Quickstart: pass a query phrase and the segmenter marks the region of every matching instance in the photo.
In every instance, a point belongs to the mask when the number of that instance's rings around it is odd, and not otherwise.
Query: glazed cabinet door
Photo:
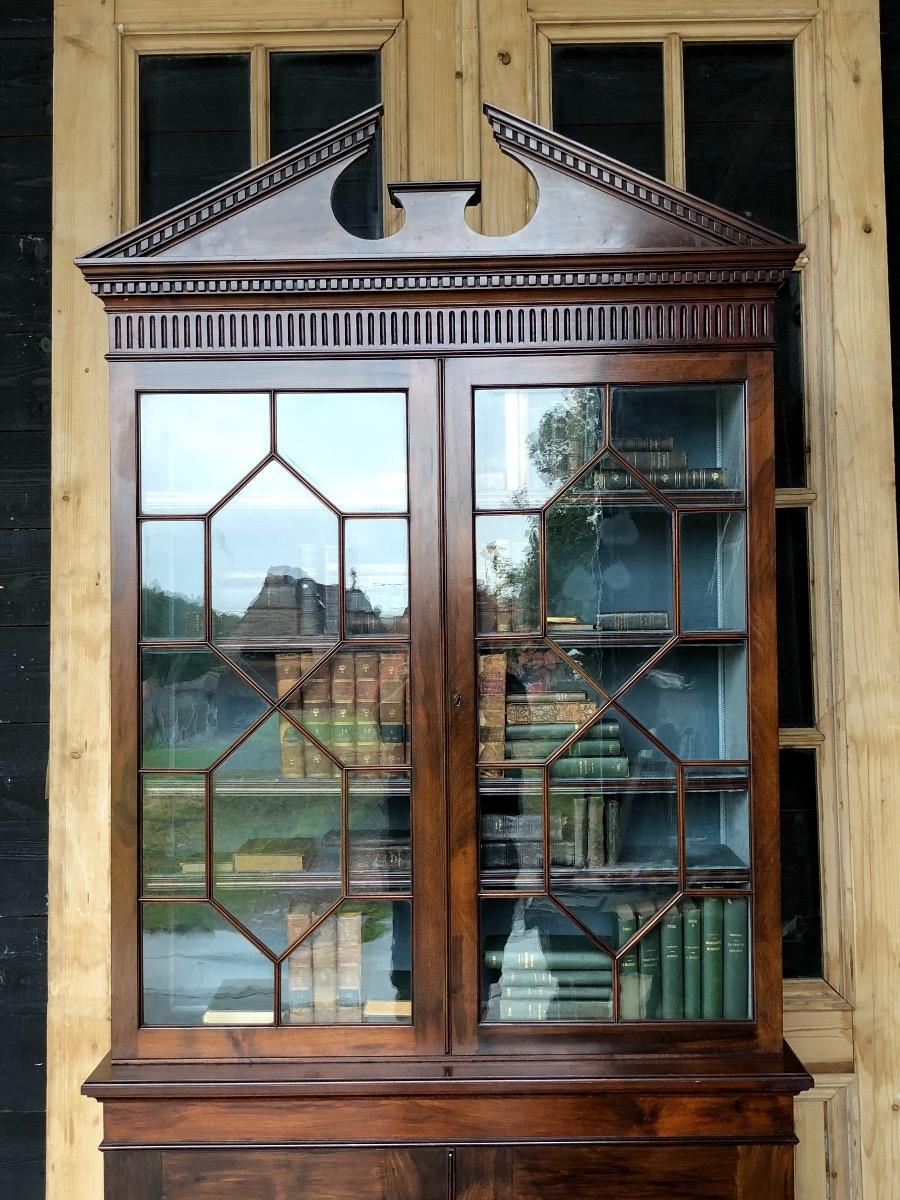
[[[115,396],[117,436],[136,447],[136,472],[115,478],[118,679],[120,732],[117,782],[123,814],[116,893],[138,925],[134,990],[119,988],[117,1037],[149,1054],[410,1054],[444,1047],[443,955],[437,951],[444,916],[441,755],[443,733],[439,610],[437,385],[432,363],[304,364],[144,364]],[[132,935],[120,914],[119,961],[129,969]]]
[[[451,710],[454,1046],[471,1051],[586,1046],[749,1044],[773,1028],[769,979],[777,969],[777,882],[771,869],[776,831],[771,603],[771,436],[765,359],[741,355],[587,356],[454,362],[447,367],[447,534],[451,684],[458,701]]]

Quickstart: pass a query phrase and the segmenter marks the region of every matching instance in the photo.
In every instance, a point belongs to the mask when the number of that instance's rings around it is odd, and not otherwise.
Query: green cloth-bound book
[[[689,1019],[700,1019],[702,1015],[701,982],[702,916],[702,909],[691,899],[682,902],[683,927],[684,1018]]]
[[[645,1019],[656,1019],[660,1017],[661,994],[660,930],[658,926],[638,942],[638,964],[640,979],[640,1016]],[[649,901],[640,901],[635,906],[639,927],[648,923],[656,913],[653,903]]]
[[[684,987],[682,915],[677,907],[673,907],[666,915],[661,926],[661,977],[662,1015],[663,1019],[681,1019],[684,1015]]]
[[[619,1014],[621,1020],[636,1020],[640,1018],[640,998],[637,948],[633,947],[621,960],[619,964],[620,993],[619,1004]],[[633,906],[627,903],[616,904],[617,924],[617,944],[620,948],[633,936],[637,929],[637,920]]]
[[[525,740],[530,741],[552,740],[555,748],[579,727],[573,722],[560,722],[528,725],[511,725],[506,728],[505,733],[506,740],[511,741]],[[592,725],[586,735],[594,739],[618,739],[620,730],[619,722],[610,720],[601,720]]]
[[[705,897],[702,902],[702,1015],[704,1019],[721,1018],[723,1014],[723,901],[721,897]]]
[[[484,960],[486,966],[506,972],[510,970],[535,969],[552,971],[558,968],[563,970],[601,968],[609,961],[600,949],[593,947],[584,935],[542,934],[540,938],[541,946],[539,950],[526,950],[508,946],[508,937],[501,935],[492,935],[485,939]]]
[[[626,778],[629,774],[629,760],[622,756],[612,756],[610,757],[566,757],[556,760],[550,767],[551,779],[579,778],[601,779],[606,778]]]
[[[724,962],[723,967],[723,1014],[725,1018],[742,1020],[748,1018],[748,985],[749,963],[748,926],[748,902],[746,898],[726,898],[724,902],[723,929]]]

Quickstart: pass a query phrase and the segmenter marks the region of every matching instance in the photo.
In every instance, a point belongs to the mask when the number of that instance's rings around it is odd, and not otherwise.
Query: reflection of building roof
[[[339,620],[339,588],[337,584],[322,584],[298,567],[280,565],[270,567],[260,591],[234,629],[229,632],[229,641],[256,641],[293,635],[305,636],[327,632],[337,635]],[[355,632],[383,632],[383,627],[377,612],[364,592],[356,586],[346,589],[347,618],[365,623],[365,629]]]

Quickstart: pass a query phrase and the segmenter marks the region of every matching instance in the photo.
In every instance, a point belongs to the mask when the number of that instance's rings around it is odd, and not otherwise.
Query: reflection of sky
[[[170,596],[179,596],[197,602],[202,600],[204,587],[203,572],[203,526],[201,522],[179,521],[148,521],[142,525],[142,582],[144,587],[155,585]]]
[[[508,516],[481,516],[476,519],[476,568],[479,581],[492,591],[502,588],[505,582],[504,570],[521,567],[530,561],[536,572],[538,563],[537,557],[532,555],[532,548],[537,542],[531,537],[537,526],[537,517],[512,514]]]
[[[335,515],[280,465],[272,462],[216,515],[211,521],[212,604],[215,611],[243,615],[257,596],[270,569],[281,566],[300,569],[320,583],[336,585],[338,576],[338,522]]]
[[[338,507],[345,511],[405,511],[407,506],[406,461],[406,399],[404,393],[281,393],[277,398],[278,451]]]
[[[380,610],[382,617],[389,619],[404,614],[408,605],[407,526],[405,519],[395,520],[350,520],[345,525],[345,541],[347,576],[346,586],[351,587],[351,571],[356,571],[356,585],[366,596],[374,608]]]
[[[475,397],[476,485],[476,503],[478,507],[537,506],[550,497],[557,483],[546,484],[540,477],[528,452],[528,438],[538,431],[542,417],[558,405],[562,413],[572,407],[572,389],[540,387],[524,389],[479,389]]]
[[[257,464],[269,452],[269,398],[263,394],[228,393],[224,394],[162,394],[144,394],[141,398],[141,483],[143,511],[157,513],[198,513],[206,511]]]

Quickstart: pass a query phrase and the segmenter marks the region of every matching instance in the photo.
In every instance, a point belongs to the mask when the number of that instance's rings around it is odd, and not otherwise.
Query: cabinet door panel
[[[735,1146],[692,1147],[687,1154],[684,1147],[582,1146],[531,1146],[487,1150],[466,1147],[457,1151],[455,1200],[568,1200],[575,1195],[581,1200],[655,1200],[667,1195],[684,1200],[734,1200],[737,1153]]]
[[[320,1200],[420,1200],[440,1200],[448,1195],[447,1151],[439,1148],[418,1148],[414,1150],[398,1149],[309,1150],[254,1152],[228,1151],[170,1151],[163,1154],[163,1187],[161,1200],[243,1200],[250,1195],[256,1200],[294,1200],[306,1196]]]

